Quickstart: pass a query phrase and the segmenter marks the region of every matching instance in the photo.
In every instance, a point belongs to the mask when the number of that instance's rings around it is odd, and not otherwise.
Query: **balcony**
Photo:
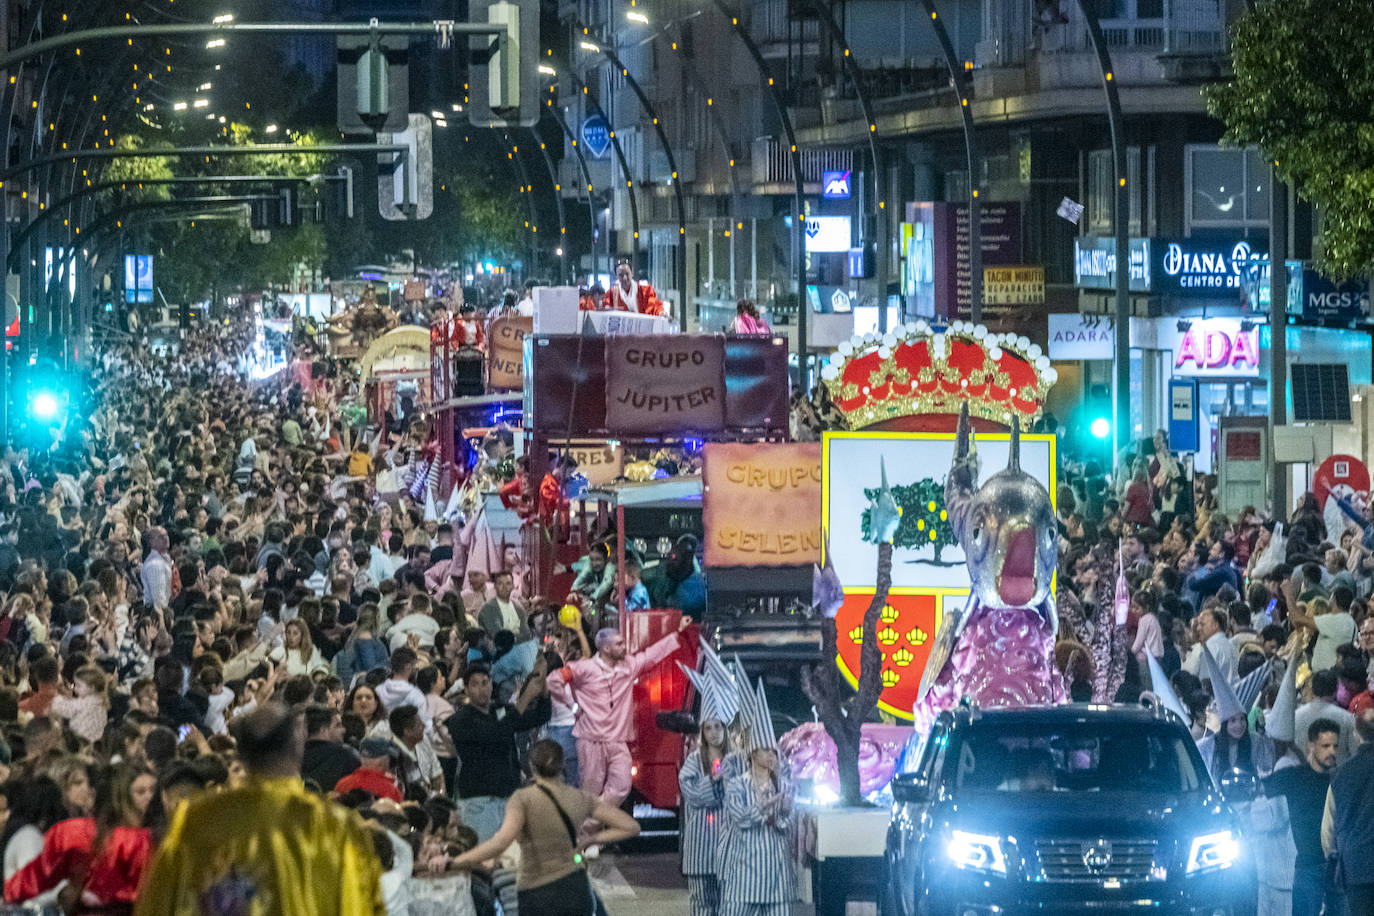
[[[784,139],[765,137],[753,140],[751,144],[751,166],[753,194],[793,194],[795,189],[790,148]],[[801,154],[804,192],[808,194],[820,194],[822,171],[852,170],[853,154],[849,149],[835,148],[805,148]]]
[[[1113,56],[1113,64],[1123,84],[1190,82],[1217,76],[1226,48],[1226,18],[1222,0],[1164,0],[1153,8],[1163,12],[1160,16],[1105,18],[1100,21],[1104,39]],[[1076,2],[1059,2],[1058,13],[1044,13],[1037,4],[1038,16],[1032,16],[1027,4],[1007,3],[1003,0],[983,0],[983,37],[975,52],[981,69],[1028,67],[1027,88],[1049,89],[1097,85],[1101,79],[1086,23]],[[992,74],[977,78],[984,96],[997,94],[1000,81]],[[1133,0],[1130,9],[1137,9],[1140,0]]]

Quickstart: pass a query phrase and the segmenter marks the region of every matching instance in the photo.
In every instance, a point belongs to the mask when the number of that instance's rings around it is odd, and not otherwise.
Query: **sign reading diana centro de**
[[[1156,261],[1152,266],[1153,292],[1173,294],[1182,297],[1205,298],[1224,297],[1231,292],[1238,296],[1242,289],[1245,266],[1251,261],[1268,261],[1265,251],[1244,240],[1233,242],[1192,239],[1172,240],[1153,239],[1149,251]]]
[[[1259,240],[1187,238],[1134,238],[1130,240],[1130,290],[1190,299],[1238,299],[1246,291],[1246,279],[1250,270],[1267,264],[1264,243]],[[1114,288],[1116,265],[1113,238],[1089,237],[1075,240],[1074,265],[1076,288],[1109,290]],[[1267,291],[1259,301],[1267,304]]]

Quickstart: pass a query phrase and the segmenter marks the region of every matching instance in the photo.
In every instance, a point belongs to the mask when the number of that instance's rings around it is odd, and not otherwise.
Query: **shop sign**
[[[703,492],[704,526],[708,533],[703,551],[707,567],[758,566],[804,566],[821,562],[820,510],[822,483],[821,443],[779,444],[709,443],[704,447]]]
[[[809,253],[847,253],[851,247],[851,218],[847,216],[813,216],[807,218],[805,224],[805,250]]]
[[[1197,382],[1190,378],[1171,378],[1169,387],[1170,397],[1169,434],[1169,445],[1175,452],[1196,452],[1199,444],[1199,422],[1197,406]]]
[[[911,232],[903,231],[908,261],[906,275],[912,306],[916,314],[947,318],[969,318],[972,304],[972,262],[969,241],[970,210],[968,206],[945,202],[915,202],[907,204],[907,221],[912,224]],[[984,267],[1021,265],[1024,259],[1020,203],[1015,201],[987,201],[979,205],[981,263]]]
[[[590,151],[594,159],[604,159],[610,147],[610,129],[607,121],[601,114],[592,114],[585,119],[581,127],[581,133],[585,147]]]
[[[983,298],[985,306],[1013,305],[1036,305],[1045,303],[1045,292],[1044,269],[1040,266],[1015,266],[1011,267],[988,267],[984,269]]]
[[[1297,262],[1289,262],[1290,274],[1288,314],[1301,315],[1304,319],[1346,322],[1366,319],[1370,313],[1370,286],[1367,280],[1337,284],[1323,276],[1311,267],[1302,266]]]
[[[570,443],[566,449],[550,447],[550,461],[565,452],[577,462],[577,473],[585,477],[590,487],[598,487],[613,483],[624,474],[624,450],[618,443],[601,440],[583,440]]]
[[[839,170],[833,171],[827,170],[822,172],[822,199],[847,200],[851,198],[851,170]]]
[[[1172,295],[1183,298],[1219,298],[1238,297],[1246,288],[1247,269],[1267,263],[1267,252],[1262,248],[1257,248],[1247,241],[1216,241],[1204,239],[1152,239],[1151,243],[1153,292]],[[1261,270],[1257,281],[1267,284],[1267,271]]]
[[[1174,329],[1171,347],[1167,325],[1161,329],[1160,349],[1172,349],[1174,355],[1173,368],[1175,375],[1195,377],[1216,376],[1257,376],[1259,372],[1259,337],[1258,326],[1238,318],[1184,319],[1182,329]],[[1171,324],[1175,319],[1161,319]]]
[[[703,432],[723,429],[725,418],[724,352],[722,339],[714,336],[654,336],[615,336],[605,338],[606,384],[606,423],[611,432],[627,434],[649,434]]]
[[[1074,239],[1074,283],[1076,288],[1115,290],[1116,264],[1115,239],[1108,237],[1088,237]],[[1151,290],[1150,255],[1150,239],[1132,238],[1129,242],[1129,289],[1134,292],[1147,292]]]
[[[1068,314],[1048,314],[1048,355],[1051,360],[1105,360],[1113,358],[1115,351],[1115,334],[1113,321],[1109,318],[1070,313]]]

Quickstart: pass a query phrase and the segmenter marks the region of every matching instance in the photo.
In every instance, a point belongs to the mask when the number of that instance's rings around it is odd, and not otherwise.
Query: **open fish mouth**
[[[1022,528],[1010,537],[997,581],[997,590],[1002,603],[1008,607],[1023,607],[1029,605],[1036,593],[1036,542],[1034,532],[1029,528]]]

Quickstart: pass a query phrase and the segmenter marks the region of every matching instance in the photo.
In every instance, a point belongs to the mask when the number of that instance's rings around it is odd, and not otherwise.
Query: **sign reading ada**
[[[723,339],[715,336],[624,336],[605,337],[606,381],[606,421],[608,429],[615,433],[634,434],[705,432],[723,428],[725,420],[724,353]]]
[[[524,381],[524,367],[523,344],[525,336],[533,332],[533,317],[508,315],[495,319],[490,326],[488,334],[488,388],[493,389],[522,390]]]
[[[705,563],[709,567],[810,565],[820,562],[821,555],[820,511],[822,475],[821,447],[819,443],[772,444],[708,443],[704,448],[704,493]]]

